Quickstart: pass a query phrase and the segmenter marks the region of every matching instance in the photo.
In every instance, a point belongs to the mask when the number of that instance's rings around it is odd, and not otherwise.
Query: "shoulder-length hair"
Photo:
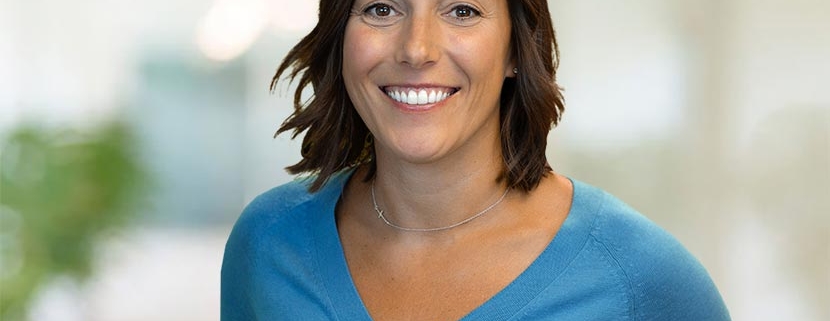
[[[274,136],[292,130],[292,139],[305,132],[301,150],[302,160],[286,169],[291,174],[309,173],[317,175],[308,190],[315,193],[334,173],[364,163],[371,165],[365,180],[372,179],[376,171],[373,140],[365,124],[357,113],[347,93],[342,75],[344,33],[353,1],[339,0],[320,0],[318,22],[314,29],[289,51],[273,77],[269,88],[273,91],[281,77],[291,68],[288,78],[292,81],[299,76],[299,83],[294,95],[294,111],[282,124]],[[564,110],[564,100],[556,80],[559,55],[558,47],[546,0],[507,0],[511,22],[511,54],[519,71],[515,78],[506,78],[502,89],[500,103],[500,135],[505,172],[500,176],[507,179],[508,186],[526,191],[534,189],[550,169],[546,158],[547,134],[559,121]],[[313,94],[307,102],[303,102],[302,91],[308,84],[312,86]]]

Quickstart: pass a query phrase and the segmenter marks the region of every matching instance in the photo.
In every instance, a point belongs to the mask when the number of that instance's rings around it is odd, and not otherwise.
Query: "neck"
[[[437,163],[417,164],[389,161],[380,154],[378,158],[378,171],[373,183],[378,206],[382,209],[386,219],[398,226],[416,229],[425,229],[447,227],[470,218],[499,200],[505,192],[507,183],[499,180],[504,168],[499,150],[488,157],[483,157],[480,153],[474,159],[446,160]]]

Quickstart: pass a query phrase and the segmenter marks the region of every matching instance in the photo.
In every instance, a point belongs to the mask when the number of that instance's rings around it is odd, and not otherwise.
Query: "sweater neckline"
[[[592,189],[585,184],[569,178],[573,186],[573,197],[568,215],[555,236],[528,268],[501,290],[460,320],[507,320],[518,313],[545,289],[553,283],[576,256],[588,239],[597,212],[595,203],[588,201]],[[337,320],[372,320],[356,288],[348,268],[335,219],[335,208],[346,184],[354,171],[345,171],[335,175],[316,195],[320,202],[315,202],[317,208],[308,211],[319,215],[309,215],[308,228],[311,235],[315,265],[315,273],[325,289],[328,300],[327,304],[331,306]]]

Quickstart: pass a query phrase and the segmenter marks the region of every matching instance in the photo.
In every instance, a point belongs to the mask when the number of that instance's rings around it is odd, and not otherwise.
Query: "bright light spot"
[[[201,51],[210,59],[221,61],[231,60],[244,53],[258,38],[268,23],[267,11],[268,7],[265,1],[261,0],[217,0],[198,26],[196,42]]]
[[[318,1],[275,0],[271,4],[270,16],[273,27],[277,33],[296,32],[305,33],[311,30],[317,22]]]

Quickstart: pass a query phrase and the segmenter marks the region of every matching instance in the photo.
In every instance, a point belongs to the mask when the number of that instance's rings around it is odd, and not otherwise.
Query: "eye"
[[[364,13],[369,15],[370,17],[378,19],[382,19],[390,17],[398,14],[398,12],[391,6],[387,4],[381,3],[376,3],[371,5],[364,10]]]
[[[474,8],[468,5],[459,5],[452,8],[448,14],[451,17],[455,18],[459,20],[465,20],[473,18],[480,16],[480,12]]]

